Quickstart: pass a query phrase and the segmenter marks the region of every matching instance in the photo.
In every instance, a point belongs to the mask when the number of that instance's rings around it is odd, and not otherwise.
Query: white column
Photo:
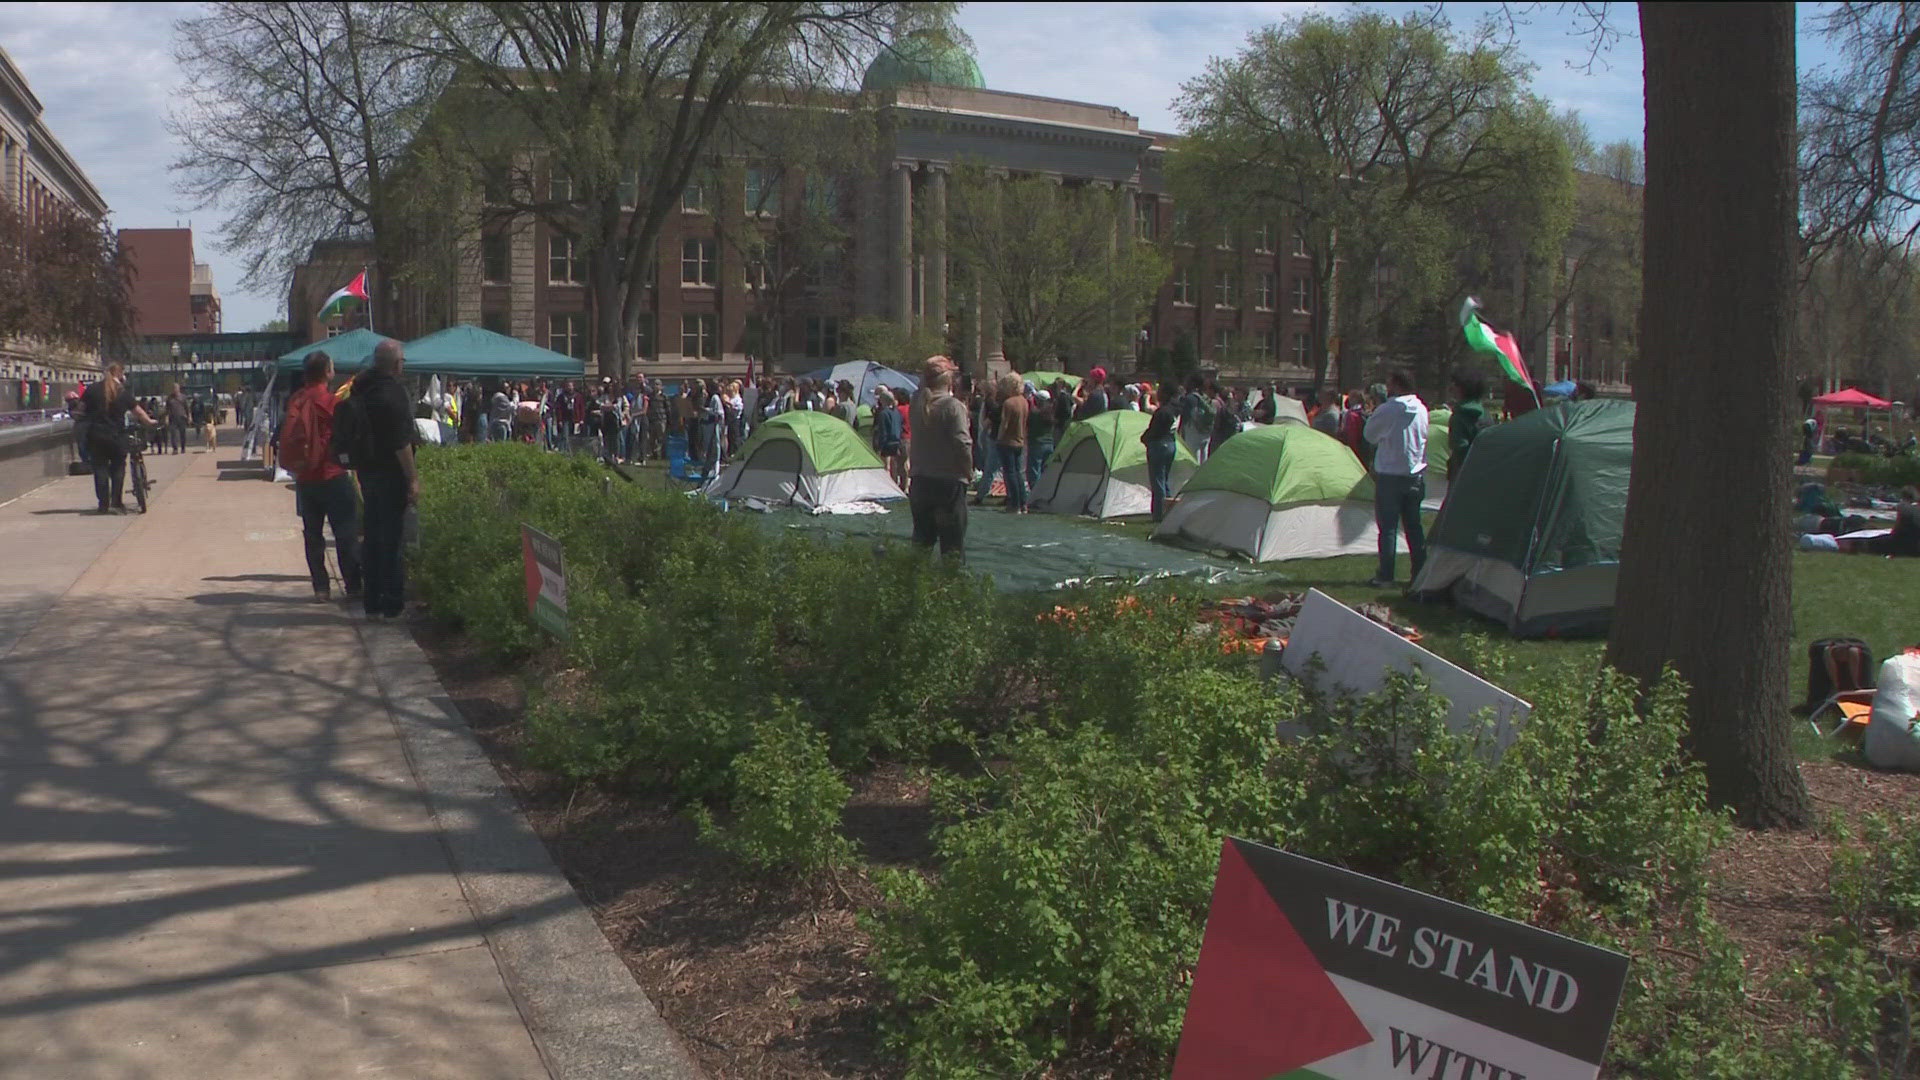
[[[893,257],[891,261],[892,286],[891,291],[894,318],[902,327],[911,328],[913,320],[912,232],[913,228],[912,179],[913,166],[909,163],[895,163],[893,189],[894,215]]]

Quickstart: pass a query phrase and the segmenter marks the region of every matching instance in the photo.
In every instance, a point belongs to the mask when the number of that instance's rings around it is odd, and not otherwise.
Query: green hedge
[[[1830,469],[1853,472],[1863,483],[1890,486],[1920,486],[1920,457],[1902,455],[1890,458],[1881,455],[1854,453],[1840,454],[1832,459]]]
[[[849,772],[882,761],[919,763],[934,775],[936,872],[878,872],[885,903],[867,913],[873,964],[895,994],[888,1039],[913,1078],[1038,1076],[1089,1052],[1123,1075],[1164,1075],[1179,1028],[1222,837],[1231,834],[1274,844],[1632,953],[1635,961],[1611,1056],[1615,1075],[1658,1077],[1845,1076],[1860,1040],[1834,1018],[1832,1044],[1763,1030],[1752,1017],[1741,957],[1705,911],[1706,857],[1725,830],[1684,747],[1683,688],[1671,678],[1644,702],[1616,676],[1541,696],[1518,741],[1495,764],[1484,751],[1485,732],[1449,733],[1443,704],[1406,679],[1364,702],[1319,702],[1255,681],[1250,660],[1196,627],[1194,603],[1167,592],[1076,591],[1041,602],[996,596],[985,583],[917,553],[793,538],[676,493],[611,482],[596,464],[516,445],[424,452],[418,579],[434,609],[504,656],[529,656],[543,675],[529,717],[530,746],[543,764],[577,778],[647,779],[694,803],[703,834],[759,871],[838,880],[855,855],[837,826]],[[525,615],[518,528],[523,520],[559,538],[568,556],[570,640],[548,643]],[[1816,1016],[1862,1015],[1831,1007],[1833,982],[1793,984]],[[1289,745],[1274,735],[1280,720],[1299,721],[1311,734]]]

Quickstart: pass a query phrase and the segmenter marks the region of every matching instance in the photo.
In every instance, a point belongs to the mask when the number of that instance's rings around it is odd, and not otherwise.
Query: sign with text
[[[1628,957],[1514,921],[1252,842],[1229,838],[1225,841],[1198,965],[1173,1070],[1173,1080],[1592,1080],[1597,1077],[1627,971]]]
[[[528,610],[534,621],[556,635],[564,637],[568,634],[566,585],[563,549],[557,540],[523,523],[522,527],[523,563]]]

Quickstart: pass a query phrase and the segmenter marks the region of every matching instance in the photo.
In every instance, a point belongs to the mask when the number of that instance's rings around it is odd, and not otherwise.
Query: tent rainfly
[[[1077,389],[1082,381],[1082,377],[1058,371],[1032,371],[1019,374],[1024,382],[1030,382],[1038,389],[1051,389],[1056,380],[1064,380],[1070,388]]]
[[[1069,425],[1031,494],[1033,507],[1044,512],[1087,515],[1100,519],[1151,513],[1151,494],[1148,484],[1145,447],[1139,439],[1151,420],[1147,413],[1113,409],[1098,416]],[[1198,465],[1190,450],[1176,440],[1176,458],[1170,478],[1176,494]]]
[[[279,357],[275,363],[275,370],[281,374],[301,371],[307,357],[316,351],[324,350],[333,361],[336,372],[342,375],[351,375],[370,364],[375,347],[387,337],[365,328],[357,328],[334,337],[298,348]]]
[[[1634,405],[1629,401],[1591,400],[1545,407],[1479,433],[1449,492],[1447,501],[1428,537],[1428,557],[1411,590],[1421,594],[1450,594],[1457,605],[1499,621],[1520,637],[1604,632],[1611,620],[1631,464]]]
[[[843,380],[854,386],[857,403],[870,408],[874,403],[876,390],[882,386],[910,394],[918,389],[919,379],[872,361],[855,361],[833,365],[805,373],[802,377],[837,387]]]
[[[1374,520],[1373,484],[1353,452],[1337,439],[1304,425],[1286,423],[1252,427],[1227,439],[1190,478],[1175,507],[1153,534],[1154,539],[1206,549],[1232,551],[1258,562],[1377,553],[1378,535]]]
[[[708,499],[755,500],[807,510],[858,501],[893,501],[906,497],[888,475],[882,462],[851,427],[829,414],[809,411],[794,411],[776,415],[760,425],[729,464],[704,489]]]
[[[585,372],[585,361],[469,324],[457,324],[405,344],[405,369],[408,374],[515,377],[582,378]]]

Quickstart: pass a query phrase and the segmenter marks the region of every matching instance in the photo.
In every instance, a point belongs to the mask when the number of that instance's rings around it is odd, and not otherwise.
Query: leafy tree
[[[1316,383],[1324,380],[1329,341],[1342,334],[1342,378],[1352,380],[1369,331],[1361,318],[1373,283],[1336,284],[1335,266],[1393,271],[1387,315],[1406,325],[1440,317],[1452,262],[1474,211],[1499,198],[1510,204],[1503,221],[1526,227],[1516,246],[1537,256],[1558,245],[1571,195],[1564,139],[1547,107],[1525,91],[1526,66],[1485,28],[1463,42],[1437,14],[1412,15],[1396,20],[1369,10],[1337,17],[1311,13],[1253,33],[1239,55],[1211,61],[1205,74],[1185,84],[1177,108],[1190,133],[1171,165],[1177,197],[1210,210],[1195,221],[1286,218],[1309,243],[1316,297],[1313,325]]]
[[[948,194],[947,244],[958,280],[978,286],[1003,322],[1003,350],[1017,368],[1042,366],[1059,356],[1074,354],[1121,355],[1129,349],[1132,329],[1145,319],[1150,302],[1167,275],[1170,264],[1156,246],[1126,235],[1119,192],[1091,187],[1070,187],[1047,177],[1005,178],[975,164],[955,168]]]
[[[1811,814],[1791,744],[1784,664],[1791,639],[1791,538],[1778,524],[1793,472],[1791,333],[1797,236],[1795,12],[1787,3],[1726,5],[1641,4],[1647,112],[1643,348],[1652,361],[1636,369],[1635,470],[1631,478],[1608,663],[1651,688],[1670,665],[1689,683],[1690,747],[1704,765],[1710,796],[1752,826],[1802,826]],[[1679,541],[1693,529],[1711,529],[1709,542]]]
[[[0,342],[17,337],[41,343],[112,354],[126,351],[132,339],[131,265],[119,246],[117,234],[104,223],[60,207],[32,215],[18,202],[0,197]]]
[[[680,213],[682,196],[698,172],[710,171],[732,135],[750,127],[756,111],[846,109],[851,102],[845,90],[896,31],[947,24],[952,5],[939,3],[627,3],[619,4],[495,3],[432,8],[431,54],[463,71],[463,92],[443,110],[442,144],[494,173],[490,202],[502,216],[531,216],[577,239],[595,319],[595,348],[603,371],[626,375],[649,284],[648,274],[628,271],[650,260],[666,220]]]
[[[912,328],[903,327],[894,319],[866,316],[852,320],[844,332],[843,354],[859,360],[874,360],[903,371],[917,373],[917,365],[930,356],[943,354],[947,343],[938,331],[917,324]]]
[[[177,188],[195,207],[227,210],[219,232],[222,249],[242,256],[247,287],[279,286],[317,241],[347,234],[371,234],[375,244],[376,283],[386,283],[398,259],[395,196],[389,178],[449,79],[449,67],[417,46],[426,33],[423,5],[340,1],[213,3],[175,25],[175,55],[186,78],[168,127],[183,149],[173,165]]]
[[[275,318],[255,327],[251,332],[258,333],[284,333],[288,331],[289,325],[286,319]]]

